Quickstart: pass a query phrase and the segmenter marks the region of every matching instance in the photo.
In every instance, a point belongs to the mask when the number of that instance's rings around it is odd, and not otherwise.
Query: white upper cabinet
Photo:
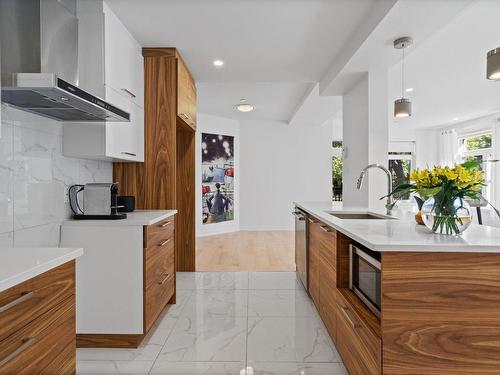
[[[73,123],[65,125],[63,129],[63,153],[68,156],[106,160],[140,162],[144,161],[144,73],[142,49],[118,18],[102,0],[79,0],[77,8],[79,23],[79,62],[80,86],[130,114],[130,122],[109,122],[93,125]]]
[[[144,107],[144,88],[143,61],[141,47],[113,12],[104,3],[105,42],[104,40],[105,60],[105,85],[111,87],[123,95],[131,99],[137,105],[142,108]]]
[[[106,146],[107,156],[116,159],[123,159],[131,161],[144,161],[144,137],[143,126],[141,127],[144,121],[143,116],[143,109],[132,102],[110,87],[106,87],[106,99],[130,113],[130,123],[116,122],[110,122],[106,123]]]

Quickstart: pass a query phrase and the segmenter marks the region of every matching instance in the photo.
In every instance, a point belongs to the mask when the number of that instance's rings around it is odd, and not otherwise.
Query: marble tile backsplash
[[[71,158],[62,155],[62,123],[24,112],[2,105],[0,141],[0,246],[58,246],[60,222],[69,217],[70,211],[67,194],[69,185],[93,182],[112,182],[112,162]]]

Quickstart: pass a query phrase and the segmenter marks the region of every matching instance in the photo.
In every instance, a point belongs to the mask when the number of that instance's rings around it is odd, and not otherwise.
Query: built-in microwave
[[[381,299],[381,258],[380,253],[372,251],[360,246],[351,244],[349,249],[350,265],[350,280],[349,284],[350,288],[364,303],[377,317],[380,317]]]

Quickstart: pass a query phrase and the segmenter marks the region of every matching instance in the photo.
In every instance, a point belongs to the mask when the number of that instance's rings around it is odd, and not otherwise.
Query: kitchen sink
[[[340,219],[352,219],[375,220],[379,219],[385,220],[389,219],[392,220],[396,219],[396,218],[386,215],[376,214],[368,212],[327,212],[331,215],[336,217]]]

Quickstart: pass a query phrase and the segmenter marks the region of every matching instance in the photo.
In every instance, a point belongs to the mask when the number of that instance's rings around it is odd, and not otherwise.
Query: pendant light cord
[[[404,45],[403,44],[402,53],[402,87],[402,98],[404,98],[404,79],[405,57],[405,50],[406,46]]]

